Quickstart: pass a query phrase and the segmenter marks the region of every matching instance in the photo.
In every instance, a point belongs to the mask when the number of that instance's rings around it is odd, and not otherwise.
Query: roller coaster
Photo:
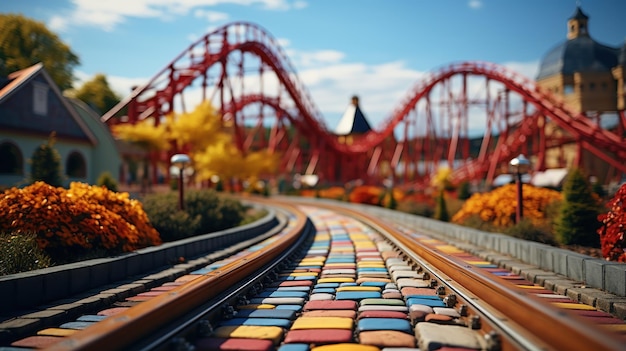
[[[278,173],[290,177],[297,175],[316,175],[323,184],[343,184],[356,180],[377,185],[386,179],[399,185],[416,186],[427,184],[441,166],[452,169],[452,181],[491,184],[498,175],[506,173],[509,160],[522,152],[532,160],[532,173],[554,168],[581,167],[605,184],[621,181],[626,175],[626,116],[624,110],[590,115],[576,113],[550,92],[539,88],[535,82],[499,65],[486,62],[466,62],[454,63],[433,71],[418,81],[381,124],[367,133],[345,137],[337,136],[325,125],[323,117],[276,39],[260,26],[252,23],[236,22],[219,28],[193,43],[143,86],[139,87],[101,118],[106,124],[133,123],[152,117],[157,124],[161,117],[176,111],[188,112],[200,101],[210,101],[228,125],[233,126],[234,141],[243,153],[264,149],[282,155]]]

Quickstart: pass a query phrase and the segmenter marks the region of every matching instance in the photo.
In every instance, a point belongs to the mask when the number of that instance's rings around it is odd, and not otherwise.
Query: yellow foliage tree
[[[279,161],[279,155],[272,154],[266,150],[251,152],[245,155],[234,144],[232,136],[222,127],[221,118],[209,102],[203,102],[194,111],[185,114],[168,116],[169,136],[179,144],[187,146],[194,165],[195,175],[198,180],[207,180],[216,175],[224,179],[236,178],[243,179],[253,178],[263,174],[274,173]]]
[[[153,118],[147,118],[135,124],[121,124],[112,126],[112,133],[118,138],[129,142],[138,146],[148,153],[168,150],[170,146],[167,127],[163,123],[156,126]],[[143,191],[149,184],[148,178],[149,168],[149,154],[144,161],[143,177],[141,185]]]
[[[434,176],[431,180],[431,184],[437,191],[444,190],[450,189],[452,185],[450,179],[452,174],[452,170],[447,167],[440,167]]]
[[[157,151],[166,150],[170,147],[166,125],[161,124],[156,127],[153,119],[149,118],[141,121],[135,124],[121,124],[112,126],[112,131],[115,136],[121,139],[135,144],[147,151]]]

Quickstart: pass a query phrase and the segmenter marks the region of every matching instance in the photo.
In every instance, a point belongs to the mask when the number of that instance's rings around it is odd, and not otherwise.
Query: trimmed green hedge
[[[179,210],[178,192],[172,192],[146,195],[142,200],[143,207],[155,229],[159,232],[162,240],[166,242],[222,230],[240,225],[245,216],[246,207],[237,200],[227,197],[218,195],[214,190],[208,189],[201,190],[187,190],[184,196],[185,207],[183,211]]]

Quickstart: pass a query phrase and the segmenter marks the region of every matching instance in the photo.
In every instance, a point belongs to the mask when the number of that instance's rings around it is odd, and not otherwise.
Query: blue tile
[[[366,282],[361,283],[361,286],[366,286],[381,287],[381,288],[385,287],[388,283],[384,282],[368,281],[364,281]]]
[[[277,350],[280,351],[310,351],[309,344],[294,343],[292,344],[284,344]]]
[[[381,294],[380,292],[368,291],[343,291],[341,292],[337,292],[335,298],[337,300],[359,300],[369,298],[381,298]]]
[[[277,310],[290,310],[298,312],[302,310],[302,306],[298,305],[278,305],[274,308]]]
[[[109,316],[91,315],[83,315],[77,319],[77,321],[90,322],[97,322],[102,320],[108,317]]]
[[[308,292],[298,291],[264,291],[259,293],[254,297],[307,297],[309,296]]]
[[[363,318],[359,320],[356,329],[359,332],[366,331],[387,330],[391,330],[404,332],[412,334],[412,330],[411,325],[409,321],[405,319],[393,318]]]
[[[408,298],[407,301],[407,306],[412,306],[410,305],[416,304],[425,305],[431,307],[447,307],[440,299],[436,300],[435,299],[415,298]]]
[[[335,288],[316,288],[312,290],[312,293],[327,293],[334,294],[336,290]]]
[[[235,315],[236,318],[272,318],[291,319],[289,320],[295,319],[296,315],[296,311],[287,309],[243,309],[238,311]]]

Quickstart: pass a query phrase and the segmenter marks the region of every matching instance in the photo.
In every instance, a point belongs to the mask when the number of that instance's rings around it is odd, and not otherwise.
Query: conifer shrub
[[[597,220],[600,213],[600,202],[599,198],[592,190],[590,184],[582,170],[575,168],[569,171],[564,181],[563,188],[563,202],[555,222],[555,236],[559,243],[566,245],[577,245],[599,247],[600,242],[597,235],[597,231],[601,223]]]
[[[470,183],[466,181],[463,182],[458,185],[457,195],[458,193],[457,198],[461,200],[465,200],[469,198],[471,196],[470,187]]]
[[[436,198],[436,203],[435,212],[433,218],[441,221],[448,222],[450,218],[449,219],[449,215],[446,204],[445,193],[442,188],[442,190],[440,190],[437,197]]]
[[[602,223],[597,232],[600,240],[602,254],[604,258],[611,261],[626,262],[626,184],[623,184],[618,190],[614,196],[608,203],[608,212],[600,214],[598,220]]]
[[[61,161],[61,157],[57,150],[53,148],[56,141],[55,137],[56,133],[52,132],[46,143],[41,144],[34,152],[30,160],[31,164],[31,170],[29,183],[34,183],[38,181],[42,181],[52,186],[59,187],[63,185],[64,179],[62,175]]]
[[[117,192],[118,190],[118,184],[114,177],[112,176],[110,172],[104,172],[98,177],[97,181],[97,185],[106,187],[109,190],[113,192]]]

